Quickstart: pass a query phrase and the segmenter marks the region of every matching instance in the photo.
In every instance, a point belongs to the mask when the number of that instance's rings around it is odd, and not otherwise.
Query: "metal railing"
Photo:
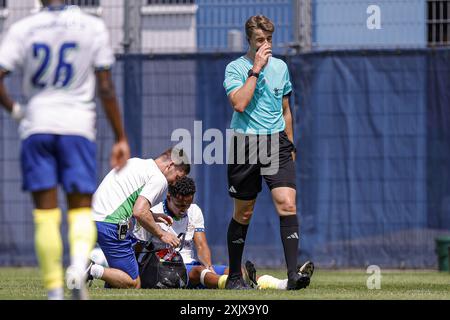
[[[80,5],[85,11],[101,16],[110,31],[112,44],[116,53],[143,53],[147,54],[245,51],[248,45],[246,40],[244,26],[245,22],[251,15],[263,14],[271,18],[275,25],[274,50],[275,54],[286,54],[292,51],[299,52],[314,50],[400,48],[423,48],[427,46],[445,46],[449,44],[450,32],[450,0],[377,0],[374,4],[357,0],[66,0],[66,3]],[[35,9],[40,1],[32,0],[12,1],[0,0],[0,8],[5,7],[0,13],[0,35],[13,23],[26,16]],[[367,26],[367,22],[375,14],[380,14],[380,29],[372,29]],[[371,11],[374,6],[379,12]]]
[[[427,26],[428,30],[427,34],[428,38],[428,45],[433,47],[436,46],[448,46],[450,43],[450,0],[427,0]]]

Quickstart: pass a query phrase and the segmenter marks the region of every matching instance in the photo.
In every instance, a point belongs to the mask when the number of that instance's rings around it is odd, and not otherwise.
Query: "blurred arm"
[[[102,70],[96,72],[97,82],[99,94],[104,110],[112,127],[115,137],[116,142],[113,148],[111,156],[111,166],[121,168],[125,165],[130,156],[130,151],[121,118],[117,98],[115,92],[110,70]]]
[[[14,102],[10,97],[5,86],[4,81],[4,80],[8,74],[7,70],[0,69],[0,104],[10,113],[12,113]]]

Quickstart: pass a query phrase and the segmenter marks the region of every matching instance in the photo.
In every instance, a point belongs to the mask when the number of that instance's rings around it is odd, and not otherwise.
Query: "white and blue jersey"
[[[171,227],[169,227],[163,223],[157,223],[163,230],[171,232],[177,236],[183,232],[185,235],[185,240],[183,249],[180,252],[186,265],[196,261],[195,247],[194,242],[194,236],[195,232],[205,232],[204,219],[201,209],[195,204],[191,204],[186,213],[183,217],[179,219],[172,215],[167,209],[166,203],[167,199],[151,208],[152,213],[164,213],[171,216],[173,219],[173,223]],[[166,248],[166,244],[154,236],[137,223],[136,223],[133,230],[133,236],[140,241],[147,242],[151,241],[156,249],[162,249]]]
[[[22,92],[26,100],[26,108],[25,117],[21,122],[19,128],[20,137],[24,139],[33,134],[47,134],[74,135],[84,137],[91,141],[95,140],[95,125],[96,115],[94,99],[95,95],[96,81],[94,70],[99,69],[110,68],[114,62],[114,55],[110,43],[109,34],[103,21],[97,17],[83,13],[78,6],[46,7],[39,12],[16,22],[9,29],[3,39],[0,49],[0,68],[12,72],[18,70],[22,71],[23,77]]]
[[[174,221],[170,227],[163,223],[157,223],[165,231],[171,232],[177,236],[184,232],[185,236],[184,245],[180,252],[189,275],[192,268],[201,264],[197,259],[195,248],[194,238],[195,232],[205,232],[204,220],[202,212],[199,206],[195,204],[191,204],[184,216],[180,218],[176,218],[167,208],[167,200],[166,200],[151,208],[152,213],[163,213],[172,217]],[[155,249],[162,249],[167,248],[166,244],[162,242],[144,229],[143,227],[136,223],[133,229],[132,236],[137,240],[143,242],[151,242]],[[212,265],[217,275],[223,275],[227,266],[221,265]],[[188,288],[195,289],[206,288],[201,284],[193,286],[189,283]]]
[[[101,19],[84,13],[76,6],[48,7],[13,24],[9,29],[3,39],[0,48],[0,68],[8,72],[21,71],[23,76],[22,93],[26,100],[25,115],[19,125],[19,134],[22,140],[21,165],[23,176],[23,190],[34,192],[49,189],[61,183],[67,193],[93,194],[96,186],[95,124],[96,120],[96,109],[94,101],[96,84],[95,70],[111,68],[114,58],[107,29]]]
[[[292,90],[288,68],[285,62],[277,58],[271,57],[259,76],[253,98],[243,113],[234,112],[232,118],[230,127],[237,132],[245,134],[272,134],[284,131],[285,127],[285,121],[283,117],[283,113],[282,102],[283,96],[288,95]],[[248,72],[253,66],[253,62],[249,60],[245,55],[228,64],[225,71],[225,79],[223,84],[226,91],[227,95],[243,86],[248,77]]]

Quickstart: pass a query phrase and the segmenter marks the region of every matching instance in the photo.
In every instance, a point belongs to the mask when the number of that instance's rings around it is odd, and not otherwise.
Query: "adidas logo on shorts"
[[[235,190],[234,186],[232,186],[229,188],[229,192],[232,193],[237,193],[236,188]]]

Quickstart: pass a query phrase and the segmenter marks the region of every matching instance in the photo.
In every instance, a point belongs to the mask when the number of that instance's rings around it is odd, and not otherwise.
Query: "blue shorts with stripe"
[[[97,241],[107,260],[109,267],[112,268],[121,270],[128,274],[133,280],[137,279],[139,275],[139,269],[134,250],[134,245],[138,241],[129,235],[128,234],[125,240],[118,240],[118,226],[117,224],[101,222],[96,222],[98,236]]]
[[[70,193],[93,194],[96,189],[96,144],[82,136],[46,134],[34,134],[22,141],[21,156],[21,166],[23,179],[22,190],[34,192],[51,189],[61,184],[66,193]]]

